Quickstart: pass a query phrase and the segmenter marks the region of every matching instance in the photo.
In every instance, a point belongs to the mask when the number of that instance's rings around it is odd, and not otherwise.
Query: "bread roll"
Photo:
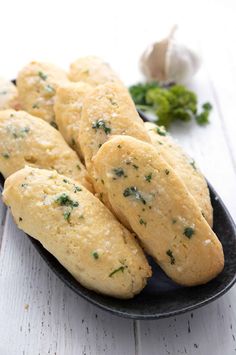
[[[71,81],[77,82],[81,81],[89,84],[95,86],[108,82],[115,82],[120,81],[118,77],[115,72],[111,69],[110,65],[102,60],[102,59],[95,56],[86,56],[80,58],[71,64],[69,74],[68,76]]]
[[[0,112],[0,171],[5,178],[26,165],[43,168],[54,169],[58,172],[70,177],[79,182],[92,191],[91,183],[90,185],[88,175],[83,165],[80,161],[76,153],[68,146],[59,132],[46,122],[23,111],[6,110]]]
[[[35,116],[39,117],[43,119],[49,123],[55,126],[55,116],[53,108],[56,90],[58,86],[66,81],[68,81],[66,73],[61,69],[52,64],[48,63],[39,62],[33,61],[27,65],[19,72],[17,80],[17,86],[19,94],[19,98],[22,109]]]
[[[175,171],[177,175],[181,178],[189,192],[193,196],[201,210],[203,215],[212,228],[213,222],[213,212],[211,204],[209,192],[205,178],[197,167],[193,159],[191,159],[175,141],[170,135],[168,135],[163,127],[159,127],[153,123],[147,122],[146,121],[145,126],[147,129],[153,144],[162,157]]]
[[[39,241],[51,253],[55,256],[58,260],[83,286],[100,293],[120,298],[130,298],[141,291],[151,273],[150,268],[142,251],[135,239],[115,218],[101,202],[82,186],[64,176],[51,171],[27,167],[12,175],[6,180],[3,195],[4,202],[10,207],[15,221],[20,229]]]
[[[101,181],[94,171],[93,166],[93,158],[99,149],[111,136],[123,134],[129,135],[144,141],[151,142],[151,140],[145,128],[142,120],[137,113],[135,106],[126,88],[120,84],[114,83],[108,83],[95,87],[84,100],[79,133],[79,140],[86,166],[94,184],[95,190],[99,192],[102,188],[98,186]]]
[[[11,82],[5,79],[0,77],[0,110],[8,109],[11,108],[18,109],[19,107],[18,92],[16,86]]]
[[[174,281],[183,285],[190,286],[206,283],[220,273],[224,265],[224,257],[222,247],[220,242],[203,217],[201,211],[196,202],[172,167],[162,158],[160,153],[151,145],[128,136],[116,136],[102,146],[94,158],[94,167],[103,182],[104,190],[110,203],[118,218],[126,221],[137,235],[148,253],[153,256],[158,263],[163,269]]]
[[[83,103],[85,97],[91,89],[92,87],[88,84],[81,82],[77,83],[66,83],[58,88],[56,92],[54,108],[56,123],[61,133],[68,144],[76,151],[78,155],[82,158],[82,155],[78,137],[79,137],[79,133],[80,121]]]

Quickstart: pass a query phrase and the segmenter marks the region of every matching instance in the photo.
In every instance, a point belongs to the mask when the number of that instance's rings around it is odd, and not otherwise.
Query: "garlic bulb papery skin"
[[[196,73],[200,67],[201,63],[201,59],[200,56],[191,43],[192,40],[183,35],[181,40],[181,33],[175,26],[168,37],[149,46],[143,54],[140,61],[140,66],[141,70],[148,80],[151,81],[155,80],[160,82],[167,83],[173,82],[180,83],[187,83]]]

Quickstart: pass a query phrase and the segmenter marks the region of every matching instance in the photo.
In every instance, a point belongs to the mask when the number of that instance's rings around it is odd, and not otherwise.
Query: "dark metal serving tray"
[[[98,294],[85,288],[75,280],[65,268],[36,240],[29,237],[33,245],[48,265],[60,279],[76,293],[88,301],[97,306],[116,315],[128,318],[137,319],[156,319],[168,317],[180,314],[197,308],[205,305],[220,297],[232,287],[236,279],[236,227],[230,215],[219,196],[209,183],[210,194],[214,212],[214,224],[213,229],[222,243],[225,257],[225,265],[223,271],[213,280],[204,285],[188,288],[176,284],[169,278],[165,274],[158,266],[151,257],[147,257],[154,273],[141,293],[130,300],[121,300]],[[0,187],[4,187],[4,178],[0,174]],[[139,115],[145,120],[144,114]]]

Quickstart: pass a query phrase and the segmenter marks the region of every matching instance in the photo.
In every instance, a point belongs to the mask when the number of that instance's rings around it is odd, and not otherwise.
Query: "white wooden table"
[[[202,128],[193,123],[172,127],[172,133],[196,160],[206,176],[220,194],[236,221],[236,48],[235,1],[229,1],[167,1],[163,2],[155,1],[90,1],[82,2],[69,0],[65,1],[17,1],[9,0],[1,4],[1,17],[0,26],[1,40],[0,73],[10,78],[15,77],[18,69],[32,59],[42,59],[51,61],[66,67],[70,61],[81,55],[94,54],[105,57],[121,75],[127,84],[135,83],[140,77],[137,66],[138,57],[147,44],[155,40],[159,33],[164,33],[176,22],[183,25],[198,38],[204,61],[203,67],[190,86],[198,93],[201,101],[209,101],[213,103],[214,109],[209,126]],[[77,296],[54,275],[34,249],[28,239],[16,228],[9,213],[0,201],[0,240],[2,240],[0,258],[0,355],[43,355],[47,354],[66,355],[98,354],[129,355],[176,354],[227,355],[236,354],[236,287],[220,299],[196,311],[170,319],[154,321],[134,321],[115,317],[96,308]]]

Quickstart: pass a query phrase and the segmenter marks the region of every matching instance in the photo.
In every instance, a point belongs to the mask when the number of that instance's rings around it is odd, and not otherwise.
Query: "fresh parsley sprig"
[[[151,83],[140,83],[129,88],[132,97],[137,108],[143,111],[148,111],[154,114],[157,118],[156,123],[161,126],[169,127],[173,121],[180,120],[186,122],[194,118],[199,125],[204,125],[209,123],[209,116],[213,106],[209,102],[202,104],[202,111],[198,113],[198,103],[196,94],[185,87],[186,86],[174,84],[166,86],[162,86],[156,82]]]

